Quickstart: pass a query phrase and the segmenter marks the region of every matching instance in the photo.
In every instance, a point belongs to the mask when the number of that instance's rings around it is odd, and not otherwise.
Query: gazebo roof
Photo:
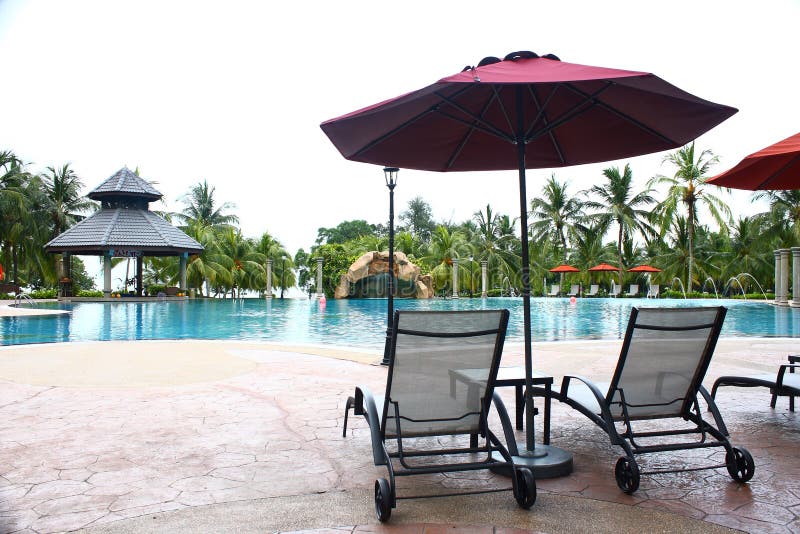
[[[145,256],[173,256],[182,253],[200,253],[204,248],[201,244],[151,211],[138,209],[118,208],[104,208],[76,224],[46,244],[45,250],[52,253],[65,252],[86,255],[103,255],[112,249],[126,251],[138,251]]]
[[[106,180],[87,195],[91,200],[102,200],[106,198],[121,197],[119,196],[141,198],[150,201],[159,200],[163,195],[148,183],[126,167],[123,168]]]

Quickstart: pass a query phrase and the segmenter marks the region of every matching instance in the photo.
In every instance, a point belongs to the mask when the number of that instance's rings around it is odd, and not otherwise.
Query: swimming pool
[[[382,299],[354,300],[330,300],[324,306],[315,301],[296,299],[243,299],[239,300],[199,299],[180,302],[51,303],[41,305],[69,310],[69,315],[0,318],[0,345],[77,341],[157,339],[232,339],[304,344],[330,344],[379,349],[385,341],[386,301]],[[590,339],[622,339],[632,306],[706,306],[723,304],[729,308],[722,336],[800,337],[800,310],[777,307],[761,302],[730,300],[712,300],[580,299],[574,304],[563,298],[532,298],[531,302],[533,339],[539,341]],[[511,342],[522,342],[522,298],[517,298],[468,299],[395,300],[395,309],[429,310],[509,308],[511,315],[507,340]]]

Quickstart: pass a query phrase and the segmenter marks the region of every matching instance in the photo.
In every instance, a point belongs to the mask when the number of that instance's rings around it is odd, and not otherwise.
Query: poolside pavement
[[[159,342],[137,341],[0,347],[0,532],[282,532],[315,529],[325,532],[519,532],[726,532],[728,527],[751,532],[800,532],[800,457],[796,449],[800,420],[783,397],[772,411],[766,389],[723,388],[717,396],[734,444],[749,448],[756,461],[756,475],[748,485],[735,484],[724,470],[643,477],[640,490],[634,496],[623,495],[614,482],[613,467],[620,453],[591,422],[565,406],[553,403],[552,443],[575,454],[575,471],[568,477],[538,481],[539,498],[531,511],[520,511],[510,493],[398,502],[389,528],[377,524],[372,505],[373,480],[386,472],[372,465],[368,429],[361,418],[355,419],[346,439],[340,436],[344,403],[356,383],[382,391],[387,368],[374,364],[381,355],[338,347],[295,347],[260,343],[204,341]],[[535,343],[535,366],[557,377],[576,372],[597,379],[608,377],[616,361],[620,342]],[[706,383],[723,374],[774,371],[796,345],[796,339],[721,339]],[[400,480],[400,491],[412,484],[433,492],[476,485],[488,488],[507,486],[507,479],[488,472]],[[655,455],[648,466],[686,465],[720,453]],[[503,365],[521,365],[522,346],[506,345]],[[504,387],[503,396],[513,406],[513,391]]]

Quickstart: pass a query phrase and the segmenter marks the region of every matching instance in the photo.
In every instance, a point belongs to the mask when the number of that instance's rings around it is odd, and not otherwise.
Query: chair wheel
[[[736,482],[747,482],[753,477],[755,469],[755,465],[751,454],[746,449],[733,447],[730,452],[726,453],[725,464],[730,475]]]
[[[385,478],[378,478],[375,483],[375,509],[377,518],[381,522],[385,522],[390,519],[392,506],[392,498],[390,486],[388,482]]]
[[[516,469],[516,489],[515,498],[519,506],[524,509],[530,509],[536,501],[537,496],[537,492],[535,480],[531,470],[526,467]]]
[[[627,494],[632,494],[639,488],[640,480],[640,474],[638,466],[634,460],[626,457],[620,457],[617,462],[615,468],[615,477],[619,488]]]

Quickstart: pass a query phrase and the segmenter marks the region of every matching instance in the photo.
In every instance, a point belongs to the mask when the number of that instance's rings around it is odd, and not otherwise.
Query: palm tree
[[[220,254],[228,259],[225,263],[230,265],[230,286],[233,298],[240,297],[242,289],[259,289],[265,286],[265,273],[264,264],[266,259],[264,255],[255,250],[255,243],[243,237],[241,231],[229,227],[221,231],[217,244]]]
[[[694,249],[695,235],[698,225],[697,204],[701,203],[707,208],[723,232],[727,232],[727,225],[732,223],[731,210],[721,199],[704,189],[707,174],[711,167],[719,161],[708,148],[696,156],[695,143],[693,142],[668,155],[663,159],[677,168],[673,177],[655,176],[648,183],[648,187],[657,184],[667,184],[669,188],[665,199],[657,205],[654,214],[661,227],[662,234],[675,222],[679,206],[683,204],[686,208],[687,242],[688,252],[687,289],[691,291],[695,258]]]
[[[781,246],[793,246],[800,238],[800,190],[782,190],[780,191],[759,191],[754,194],[752,200],[766,199],[769,204],[770,210],[757,216],[761,220],[770,222],[766,225],[765,232],[769,235],[773,236],[788,232],[792,238],[790,242],[782,242]],[[784,233],[784,229],[789,231]]]
[[[214,196],[215,188],[211,186],[205,180],[193,186],[187,194],[181,197],[185,207],[182,213],[176,215],[184,220],[188,226],[197,223],[210,227],[232,225],[238,223],[238,217],[235,215],[222,213],[223,211],[234,207],[232,203],[224,202],[217,208]]]
[[[617,224],[617,259],[619,267],[619,284],[623,284],[623,243],[625,239],[632,239],[635,231],[639,231],[643,236],[653,232],[651,227],[648,223],[649,211],[641,208],[656,202],[650,194],[651,188],[635,193],[631,191],[633,178],[630,165],[626,164],[622,173],[618,167],[610,167],[602,171],[606,181],[606,185],[595,185],[583,192],[588,198],[584,203],[584,207],[596,211],[590,217],[599,223],[601,228],[608,229],[612,222]]]
[[[256,245],[255,250],[263,255],[265,261],[270,258],[273,262],[271,287],[281,287],[281,298],[283,298],[284,290],[294,286],[296,282],[296,276],[293,270],[296,264],[297,255],[294,260],[283,245],[268,232],[264,232]]]
[[[451,233],[445,226],[439,225],[434,231],[431,237],[431,241],[429,253],[423,260],[429,265],[433,266],[431,272],[436,290],[446,288],[450,282],[450,275],[454,259],[460,258],[468,253],[468,246],[463,234],[457,231]]]
[[[513,224],[508,216],[503,216],[494,212],[488,203],[484,211],[474,212],[473,219],[477,226],[477,230],[474,234],[470,244],[472,249],[473,257],[477,260],[487,261],[487,266],[489,270],[496,278],[500,278],[499,282],[506,278],[513,279],[513,274],[519,264],[519,254],[516,254],[514,246],[518,241],[513,233]],[[494,285],[490,282],[490,286]]]
[[[93,208],[95,204],[81,195],[81,190],[84,186],[81,180],[68,163],[59,168],[48,167],[47,172],[42,178],[46,195],[49,203],[48,209],[52,227],[51,237],[54,238],[83,218],[81,213]]]
[[[740,217],[736,222],[731,232],[730,247],[731,251],[730,258],[723,271],[723,278],[729,279],[742,273],[748,273],[763,281],[775,274],[771,271],[772,249],[769,241],[763,238],[765,232],[763,228],[764,224],[760,217]],[[794,191],[784,191],[790,193]]]
[[[540,198],[535,198],[531,201],[532,217],[536,220],[530,225],[534,239],[548,238],[552,240],[554,246],[560,254],[563,261],[567,260],[568,249],[567,242],[567,234],[573,229],[583,216],[582,205],[576,198],[571,198],[567,192],[568,182],[559,183],[554,174],[550,176],[544,187]]]

